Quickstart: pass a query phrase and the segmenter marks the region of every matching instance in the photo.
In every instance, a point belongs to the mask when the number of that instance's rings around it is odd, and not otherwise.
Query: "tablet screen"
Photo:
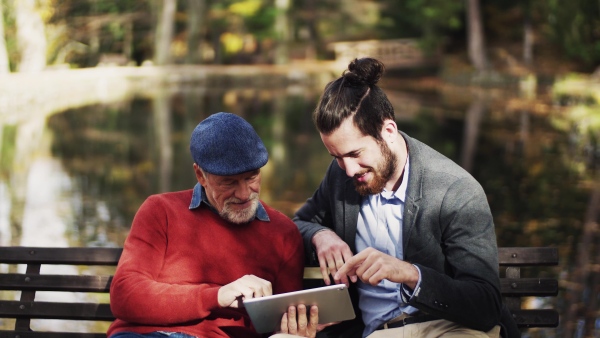
[[[244,300],[244,305],[258,333],[279,331],[282,316],[290,305],[304,304],[308,307],[314,305],[318,306],[319,310],[319,323],[321,324],[353,319],[355,315],[352,305],[347,287],[343,284],[338,284],[286,293],[263,297]]]

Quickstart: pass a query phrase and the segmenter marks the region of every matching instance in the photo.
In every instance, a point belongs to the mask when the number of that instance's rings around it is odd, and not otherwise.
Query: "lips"
[[[234,202],[230,204],[237,208],[241,208],[244,209],[250,206],[252,202],[252,200],[247,200],[249,201],[241,202]]]
[[[360,183],[366,183],[367,181],[368,176],[369,172],[368,171],[363,173],[355,175],[354,177],[355,181],[359,182]]]

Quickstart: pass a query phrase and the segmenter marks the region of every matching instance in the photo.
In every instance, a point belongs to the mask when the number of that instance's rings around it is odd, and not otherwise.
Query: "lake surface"
[[[158,91],[154,97],[139,97],[119,103],[89,106],[57,113],[45,118],[2,128],[2,175],[0,179],[0,245],[79,246],[121,246],[137,209],[149,194],[192,188],[196,182],[189,152],[189,137],[197,123],[213,113],[224,111],[241,115],[252,124],[263,139],[270,153],[269,163],[263,169],[262,200],[290,216],[314,192],[331,160],[310,120],[322,88],[295,87],[272,89],[255,88],[228,90],[189,86],[173,91]],[[561,254],[561,271],[568,271],[569,263],[575,255],[590,194],[597,154],[596,145],[571,127],[573,122],[564,112],[564,104],[551,97],[544,88],[537,88],[534,99],[524,97],[519,90],[500,90],[470,91],[464,88],[448,88],[441,92],[417,93],[401,90],[392,81],[383,85],[395,107],[399,129],[428,144],[469,170],[485,189],[494,215],[499,246],[557,246]]]

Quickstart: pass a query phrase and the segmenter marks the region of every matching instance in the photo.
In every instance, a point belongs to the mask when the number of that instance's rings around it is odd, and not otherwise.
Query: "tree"
[[[488,61],[486,56],[484,35],[479,0],[467,0],[467,17],[468,51],[469,59],[477,71],[483,71],[487,69],[488,65]]]
[[[10,72],[8,56],[4,34],[4,29],[3,8],[3,4],[1,0],[0,1],[0,74],[4,74]]]
[[[523,60],[526,65],[529,66],[533,63],[533,54],[534,34],[531,16],[531,6],[530,1],[525,1],[523,8],[524,13],[523,28]]]
[[[171,60],[171,55],[170,50],[173,37],[175,13],[176,13],[176,0],[163,0],[161,10],[160,10],[158,23],[156,28],[155,47],[155,63],[158,65],[162,65],[169,64]]]
[[[596,249],[594,244],[594,240],[598,225],[598,217],[600,213],[600,184],[594,182],[584,220],[583,227],[583,232],[580,238],[580,242],[577,248],[577,262],[571,274],[570,281],[566,296],[569,306],[565,317],[565,322],[564,337],[569,338],[575,336],[576,324],[576,319],[584,317],[586,324],[583,330],[583,336],[588,337],[592,337],[596,313],[596,298],[583,295],[587,293],[596,294],[596,285],[590,283],[595,277],[593,272],[593,268]],[[588,305],[585,304],[584,298],[587,298]]]
[[[576,0],[572,1],[544,1],[536,2],[537,6],[541,7],[542,13],[548,18],[546,30],[549,38],[561,47],[568,57],[581,62],[584,65],[592,69],[597,66],[600,61],[600,31],[598,28],[600,25],[600,2],[588,0]]]
[[[275,31],[277,38],[277,43],[276,47],[275,60],[274,60],[276,64],[284,64],[288,63],[289,58],[290,28],[290,23],[288,14],[290,7],[290,0],[275,0],[275,5],[277,10],[277,14],[275,24]]]
[[[380,38],[392,39],[397,38],[415,38],[420,40],[420,45],[426,53],[434,53],[440,49],[447,41],[449,37],[453,32],[458,31],[464,26],[463,22],[464,18],[464,1],[432,0],[405,0],[401,1],[389,0],[380,0],[381,8],[381,19],[377,21],[377,33]]]
[[[187,48],[186,63],[191,64],[198,64],[202,62],[201,52],[199,48],[202,36],[201,34],[204,21],[204,15],[206,8],[205,0],[188,0],[187,17]]]
[[[35,0],[20,0],[14,2],[15,8],[17,31],[17,38],[19,51],[21,55],[21,59],[18,68],[19,72],[36,72],[44,69],[46,65],[46,51],[47,43],[45,35],[45,28]]]

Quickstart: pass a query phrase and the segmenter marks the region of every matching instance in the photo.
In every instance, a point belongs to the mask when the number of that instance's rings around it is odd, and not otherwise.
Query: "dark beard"
[[[382,141],[380,144],[380,148],[383,158],[382,162],[380,162],[376,169],[370,168],[367,172],[371,171],[374,175],[371,181],[362,183],[353,178],[353,180],[356,190],[362,196],[378,194],[382,192],[386,184],[395,172],[397,167],[397,155],[390,150],[386,143]]]

